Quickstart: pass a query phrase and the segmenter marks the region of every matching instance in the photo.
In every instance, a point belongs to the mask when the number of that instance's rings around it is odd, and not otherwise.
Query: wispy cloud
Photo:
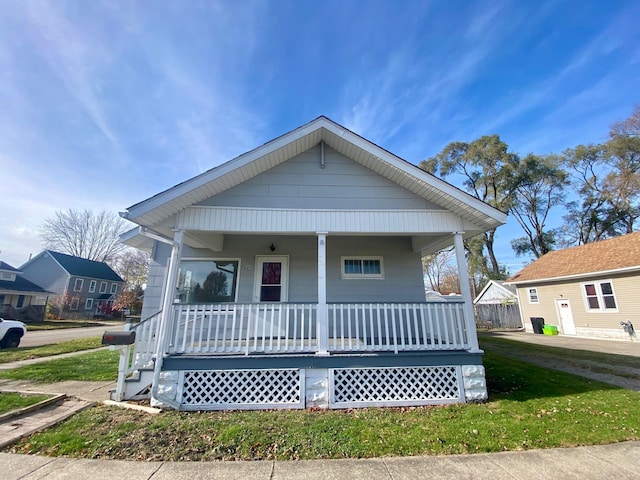
[[[441,20],[435,17],[427,17],[421,30],[408,37],[402,45],[389,53],[378,72],[365,79],[355,79],[348,85],[343,102],[342,122],[348,127],[383,144],[399,132],[416,123],[423,125],[434,125],[450,116],[452,103],[458,103],[456,97],[462,89],[474,82],[484,62],[502,40],[505,30],[501,16],[505,7],[499,2],[490,8],[471,13],[468,18],[450,18],[442,21],[446,24],[439,27],[438,35],[432,38],[425,34],[432,27],[436,27]]]
[[[29,24],[31,38],[35,45],[35,49],[46,59],[50,69],[58,75],[64,84],[68,95],[76,100],[120,157],[126,156],[119,139],[112,127],[103,106],[104,102],[100,94],[100,69],[109,57],[108,42],[95,38],[82,22],[72,23],[53,3],[42,1],[25,2],[25,11]]]

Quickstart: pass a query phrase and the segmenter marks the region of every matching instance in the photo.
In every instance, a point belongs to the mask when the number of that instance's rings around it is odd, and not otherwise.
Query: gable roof
[[[508,279],[508,283],[518,284],[544,280],[557,280],[575,277],[579,278],[602,274],[615,273],[615,272],[640,270],[640,231],[630,234],[592,243],[556,251],[549,252]]]
[[[111,267],[105,263],[82,258],[49,250],[45,250],[28,262],[27,264],[32,262],[47,254],[51,256],[68,274],[73,276],[93,278],[98,279],[117,282],[125,282]]]
[[[46,294],[53,293],[48,291],[36,284],[20,276],[16,276],[16,281],[0,280],[0,291],[12,291],[24,293],[28,292],[31,293],[41,293]]]
[[[22,272],[7,263],[3,261],[0,261],[0,270],[15,273],[16,275],[14,280],[0,280],[0,291],[5,292],[31,293],[33,294],[42,293],[46,294],[51,293],[40,286],[22,277]]]
[[[474,300],[474,304],[481,300],[488,290],[492,287],[496,288],[498,291],[502,292],[505,297],[516,296],[516,287],[512,285],[507,284],[503,281],[489,280]]]
[[[2,270],[17,273],[21,273],[20,271],[7,263],[3,261],[0,261],[0,270]]]
[[[324,116],[320,117],[259,147],[130,207],[121,215],[142,226],[152,227],[169,218],[185,208],[203,201],[250,179],[306,151],[322,142],[331,148],[419,196],[454,213],[478,226],[478,232],[494,228],[506,222],[506,214],[376,145]]]

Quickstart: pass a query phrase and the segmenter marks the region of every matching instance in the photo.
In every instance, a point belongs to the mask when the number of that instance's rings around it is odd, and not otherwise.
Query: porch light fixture
[[[272,252],[274,252],[276,248],[274,244],[272,242],[270,246],[269,245],[269,250]]]

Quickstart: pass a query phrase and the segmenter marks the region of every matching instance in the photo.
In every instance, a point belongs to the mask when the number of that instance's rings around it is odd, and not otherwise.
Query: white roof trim
[[[517,295],[513,292],[512,292],[506,288],[497,281],[493,280],[489,280],[480,292],[473,301],[473,303],[477,303],[489,289],[493,284],[508,295],[514,297]],[[508,282],[503,282],[506,283]]]
[[[233,179],[232,186],[259,174],[288,159],[281,155],[278,159],[266,157],[271,154],[292,145],[306,149],[310,148],[304,140],[314,145],[323,140],[329,144],[344,140],[367,154],[367,167],[376,171],[376,166],[381,169],[390,167],[397,172],[406,175],[407,181],[415,186],[416,190],[422,190],[422,196],[431,200],[438,199],[459,215],[470,219],[474,218],[479,225],[492,225],[488,229],[506,222],[506,214],[496,209],[461,190],[405,161],[325,117],[318,118],[259,147],[130,207],[123,215],[128,219],[141,225],[150,226],[182,210],[194,202],[180,201],[181,197],[202,188],[227,175],[234,173],[242,173],[242,181],[238,177]],[[239,172],[245,167],[253,167],[250,172]],[[207,198],[203,190],[201,200]],[[390,173],[379,171],[382,176]]]

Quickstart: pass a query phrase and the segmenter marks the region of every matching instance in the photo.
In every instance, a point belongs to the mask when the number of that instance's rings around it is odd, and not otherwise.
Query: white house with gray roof
[[[116,398],[150,395],[154,403],[178,409],[301,408],[309,407],[340,408],[379,405],[418,405],[484,399],[486,395],[481,353],[478,346],[462,241],[504,223],[507,215],[398,157],[327,118],[321,117],[234,159],[128,208],[122,215],[139,226],[122,237],[126,244],[148,251],[153,256],[142,310],[144,321],[136,327],[135,352],[126,383],[121,375]],[[462,282],[462,302],[425,302],[421,257],[454,244]]]

